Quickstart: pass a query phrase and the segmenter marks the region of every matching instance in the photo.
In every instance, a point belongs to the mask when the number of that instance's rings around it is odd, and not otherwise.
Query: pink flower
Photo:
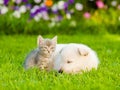
[[[91,16],[89,12],[85,12],[83,16],[87,19],[89,19]]]
[[[97,7],[100,8],[104,8],[104,4],[103,1],[99,0],[97,0],[96,3]]]
[[[15,0],[16,4],[20,4],[22,1],[23,0]]]

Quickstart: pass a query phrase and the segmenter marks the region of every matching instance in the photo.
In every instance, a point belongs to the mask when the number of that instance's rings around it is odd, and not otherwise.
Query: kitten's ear
[[[56,45],[57,41],[57,36],[56,36],[51,40],[55,42]]]
[[[37,44],[38,46],[43,43],[44,40],[42,36],[40,34],[37,39]]]

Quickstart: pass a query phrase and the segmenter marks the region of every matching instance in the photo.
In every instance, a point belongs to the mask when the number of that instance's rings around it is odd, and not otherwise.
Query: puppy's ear
[[[81,56],[87,56],[89,53],[90,52],[85,49],[79,48],[78,47],[78,51]]]
[[[51,40],[56,43],[55,44],[57,43],[57,36],[56,36]]]
[[[37,39],[37,45],[40,46],[43,42],[44,40],[42,36],[40,34]]]

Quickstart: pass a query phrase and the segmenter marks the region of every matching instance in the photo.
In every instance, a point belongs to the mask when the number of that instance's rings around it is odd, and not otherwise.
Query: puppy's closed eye
[[[89,53],[87,50],[83,49],[78,49],[79,54],[82,56],[87,56]]]

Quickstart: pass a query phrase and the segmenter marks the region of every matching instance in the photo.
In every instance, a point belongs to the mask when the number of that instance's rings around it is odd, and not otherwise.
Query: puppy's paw
[[[79,47],[78,51],[81,56],[87,56],[89,53],[89,51],[85,49],[80,49]]]

